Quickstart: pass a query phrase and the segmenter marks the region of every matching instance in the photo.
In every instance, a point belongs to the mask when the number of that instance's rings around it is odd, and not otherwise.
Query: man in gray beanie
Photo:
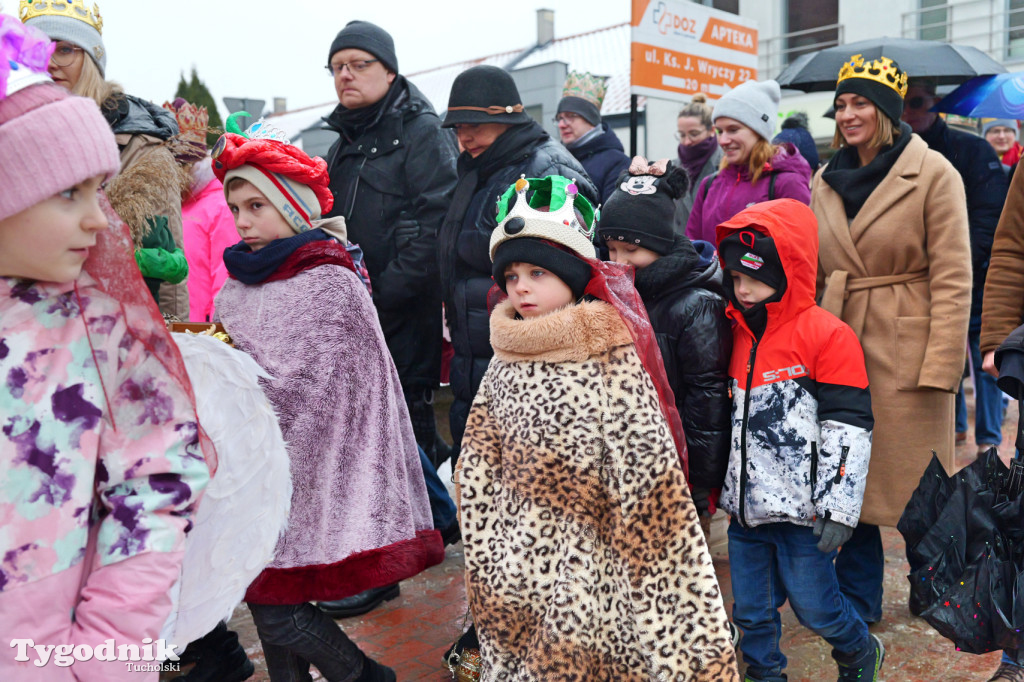
[[[999,157],[1005,168],[1016,166],[1021,156],[1021,146],[1018,141],[1019,125],[1015,119],[1006,119],[996,118],[994,119],[983,119],[981,135],[993,148]]]
[[[363,249],[379,323],[398,372],[417,441],[431,462],[441,460],[433,410],[433,394],[440,380],[442,316],[436,237],[446,214],[456,182],[456,144],[421,91],[400,74],[393,39],[386,30],[366,21],[351,21],[337,34],[329,49],[327,69],[331,73],[339,103],[325,123],[340,136],[327,154],[330,188],[334,196],[334,209],[326,217],[345,216],[349,240]],[[368,611],[384,600],[398,595],[397,584],[319,606],[334,617],[356,615]],[[436,473],[427,461],[425,467],[435,525],[449,541],[458,531],[453,505],[440,485],[444,499],[438,498],[430,484]]]

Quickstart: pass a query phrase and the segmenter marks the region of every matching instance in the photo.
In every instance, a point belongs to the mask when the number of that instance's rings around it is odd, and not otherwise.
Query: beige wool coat
[[[949,472],[954,470],[954,398],[964,367],[972,281],[966,198],[961,178],[954,167],[915,134],[881,183],[874,190],[853,220],[848,221],[841,198],[817,173],[812,186],[811,207],[819,221],[819,259],[818,288],[822,305],[852,327],[863,346],[875,421],[867,484],[860,521],[868,524],[895,526],[934,450]]]

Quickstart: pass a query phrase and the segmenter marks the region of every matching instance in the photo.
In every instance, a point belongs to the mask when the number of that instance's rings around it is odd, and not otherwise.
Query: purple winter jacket
[[[752,185],[748,166],[729,165],[716,175],[710,175],[703,180],[698,188],[686,228],[686,236],[692,240],[705,240],[717,246],[716,227],[750,205],[768,200],[770,174],[766,172]],[[770,163],[775,179],[773,199],[791,198],[809,205],[811,170],[807,162],[792,144],[784,142]],[[713,184],[705,191],[705,184],[713,179]]]

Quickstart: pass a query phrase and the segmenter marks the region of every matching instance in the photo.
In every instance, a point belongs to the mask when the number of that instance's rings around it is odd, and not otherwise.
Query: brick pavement
[[[452,679],[442,666],[442,655],[461,632],[466,613],[462,545],[448,547],[445,562],[402,584],[402,596],[363,616],[338,621],[342,628],[370,656],[394,668],[400,682],[420,680],[439,682]],[[883,529],[886,569],[883,620],[871,630],[884,642],[887,652],[881,680],[908,682],[983,682],[998,665],[999,653],[977,656],[956,652],[952,645],[933,631],[923,620],[913,617],[907,609],[907,567],[902,539],[894,529]],[[783,609],[783,648],[789,658],[789,679],[793,682],[818,682],[835,679],[835,668],[826,643],[800,626],[788,606]],[[251,682],[268,682],[259,642],[247,610],[240,606],[230,624],[258,669]],[[727,606],[731,601],[728,559],[724,550],[725,519],[717,519],[711,535],[715,565]],[[1004,426],[1004,444],[1000,450],[1006,460],[1012,455],[1017,416],[1013,405]],[[974,455],[972,432],[966,445],[958,447],[959,465],[966,465]],[[169,680],[173,675],[164,675],[161,680]],[[314,670],[314,679],[322,678]]]

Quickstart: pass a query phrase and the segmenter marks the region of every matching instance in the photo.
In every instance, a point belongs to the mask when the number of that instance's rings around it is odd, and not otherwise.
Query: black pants
[[[311,682],[310,664],[315,665],[325,679],[331,682],[351,682],[361,675],[366,658],[358,646],[345,635],[335,621],[309,602],[296,605],[271,605],[247,604],[253,618],[263,649],[271,682]]]

